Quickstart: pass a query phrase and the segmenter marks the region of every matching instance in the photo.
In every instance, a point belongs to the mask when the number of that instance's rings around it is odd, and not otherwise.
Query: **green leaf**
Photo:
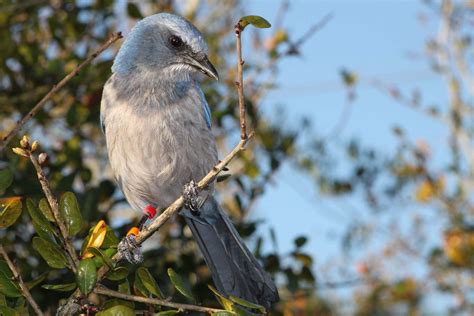
[[[127,280],[122,281],[124,282],[119,283],[118,287],[118,291],[122,293],[129,294],[131,294],[129,281]]]
[[[41,211],[37,208],[35,204],[31,199],[27,199],[26,204],[28,212],[33,222],[34,227],[36,232],[40,237],[53,243],[56,243],[54,236],[57,234],[55,230],[49,221],[43,215]]]
[[[303,236],[301,236],[297,237],[294,241],[295,245],[299,248],[306,244],[307,240],[308,240],[307,237]]]
[[[4,295],[0,293],[0,306],[7,306],[7,302],[5,297]]]
[[[123,280],[124,279],[128,276],[129,272],[128,268],[121,266],[120,266],[116,268],[115,269],[108,272],[105,277],[110,280],[115,281]]]
[[[97,313],[96,316],[134,316],[135,314],[134,310],[127,306],[123,305],[117,305],[103,311]]]
[[[73,236],[77,234],[82,229],[83,225],[83,221],[76,197],[72,192],[65,192],[61,198],[59,208],[68,229],[69,236]]]
[[[176,289],[183,295],[188,298],[192,300],[194,300],[194,298],[190,290],[185,286],[184,282],[180,276],[171,268],[168,268],[167,272],[169,276],[171,281]]]
[[[244,308],[240,307],[236,305],[234,305],[233,308],[233,310],[236,315],[243,316],[256,316],[263,315],[262,313],[256,314],[257,313],[253,313]]]
[[[80,261],[78,266],[76,278],[76,282],[81,292],[86,295],[91,292],[95,285],[97,280],[96,267],[92,259],[85,259]]]
[[[136,273],[136,277],[140,278],[145,288],[151,293],[157,297],[161,299],[164,297],[162,291],[160,290],[156,281],[147,269],[143,267],[141,267],[137,269]]]
[[[180,312],[177,310],[166,310],[168,311],[163,311],[153,314],[156,316],[171,316],[176,314]]]
[[[208,288],[213,292],[221,306],[227,311],[233,311],[233,309],[234,303],[219,293],[213,286],[209,285],[208,284]]]
[[[147,297],[149,296],[149,292],[144,285],[140,277],[139,278],[136,272],[135,277],[133,287],[135,294],[139,296]]]
[[[261,312],[261,313],[265,313],[265,308],[262,306],[245,300],[234,296],[229,296],[230,300],[242,306],[257,310]]]
[[[3,195],[8,187],[12,184],[13,180],[13,172],[9,169],[8,168],[0,170],[0,195]]]
[[[19,316],[20,314],[20,313],[13,309],[6,306],[0,306],[0,315],[5,316]]]
[[[27,288],[31,290],[32,289],[38,285],[43,282],[47,275],[47,273],[44,273],[42,274],[36,278],[26,283]]]
[[[98,258],[100,258],[101,263],[106,264],[111,270],[114,266],[114,264],[110,258],[103,252],[99,249],[95,247],[90,247],[86,249],[93,254]]]
[[[267,20],[260,16],[253,15],[249,15],[241,18],[239,21],[240,26],[242,30],[247,26],[250,24],[258,28],[267,28],[271,27],[271,25]]]
[[[113,230],[113,229],[108,226],[107,225],[107,230],[106,235],[101,247],[104,248],[108,248],[115,247],[118,245],[119,241]]]
[[[229,311],[217,311],[219,312],[215,312],[210,315],[212,316],[233,316],[237,315],[233,312]]]
[[[0,214],[0,228],[6,228],[14,224],[17,220],[21,214],[22,210],[22,203],[20,199],[17,199],[12,201],[6,205]]]
[[[41,256],[51,268],[60,269],[67,267],[67,260],[64,254],[60,248],[56,245],[40,237],[35,236],[32,241],[33,247]]]
[[[51,222],[55,222],[55,219],[53,215],[52,211],[48,202],[46,198],[42,198],[39,203],[39,208],[46,219]]]
[[[76,289],[77,285],[74,281],[73,283],[61,284],[47,284],[40,286],[43,288],[49,290],[57,291],[62,292],[68,292],[73,290]]]
[[[106,310],[112,308],[116,306],[125,306],[130,308],[133,309],[135,308],[135,304],[133,302],[119,299],[107,299],[107,300],[102,307],[102,309]]]
[[[217,183],[222,182],[226,180],[230,177],[231,177],[231,174],[230,173],[226,173],[228,174],[219,175],[216,180]]]
[[[0,293],[1,293],[8,297],[19,297],[21,296],[21,292],[18,287],[13,280],[13,274],[5,261],[0,261]]]
[[[140,11],[137,5],[133,3],[128,3],[127,6],[127,12],[130,17],[137,19],[142,19],[143,17],[143,16]]]

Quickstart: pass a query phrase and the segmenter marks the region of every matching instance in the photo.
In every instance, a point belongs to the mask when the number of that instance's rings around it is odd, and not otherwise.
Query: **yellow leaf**
[[[444,181],[443,177],[433,181],[427,180],[423,181],[418,187],[416,190],[415,195],[415,199],[419,202],[425,203],[427,202],[434,197],[440,194],[440,193],[444,188]]]
[[[444,233],[444,244],[443,246],[445,254],[450,260],[453,263],[460,266],[472,266],[474,263],[474,231],[465,230],[459,229],[454,229]]]
[[[97,248],[101,248],[99,247],[103,244],[106,234],[107,230],[107,226],[105,222],[105,221],[102,220],[98,222],[94,228],[87,244],[86,249],[82,257],[82,259],[92,258],[95,255],[88,251],[88,248],[92,247]]]
[[[20,196],[14,196],[12,197],[0,198],[0,207],[4,207],[11,203],[15,201],[21,200],[23,198]]]

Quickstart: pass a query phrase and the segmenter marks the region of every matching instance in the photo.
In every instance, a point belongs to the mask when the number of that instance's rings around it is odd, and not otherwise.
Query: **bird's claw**
[[[199,208],[199,204],[198,200],[199,192],[197,184],[192,179],[190,182],[184,185],[182,195],[183,195],[184,203],[185,207],[189,209],[193,214],[199,216],[200,213]]]
[[[137,264],[143,261],[143,256],[140,249],[140,245],[138,245],[136,241],[136,237],[133,235],[129,235],[125,237],[124,237],[120,243],[118,245],[117,249],[120,255],[128,261],[133,264]]]

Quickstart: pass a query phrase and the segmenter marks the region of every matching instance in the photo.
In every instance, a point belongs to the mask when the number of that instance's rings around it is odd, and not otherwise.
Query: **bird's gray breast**
[[[113,75],[105,85],[101,107],[101,117],[105,132],[110,163],[116,178],[129,203],[136,209],[141,209],[149,203],[159,207],[166,207],[181,195],[183,185],[192,180],[198,181],[208,172],[217,161],[217,153],[214,139],[204,119],[201,93],[198,86],[193,82],[175,84],[165,90],[162,83],[147,82],[140,85],[130,85],[128,80],[124,80]]]

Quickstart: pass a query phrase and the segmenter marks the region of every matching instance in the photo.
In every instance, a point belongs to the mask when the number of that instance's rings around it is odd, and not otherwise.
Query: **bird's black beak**
[[[213,79],[218,80],[218,72],[209,60],[207,56],[203,54],[202,55],[194,56],[188,59],[190,65],[196,68],[203,73]]]

